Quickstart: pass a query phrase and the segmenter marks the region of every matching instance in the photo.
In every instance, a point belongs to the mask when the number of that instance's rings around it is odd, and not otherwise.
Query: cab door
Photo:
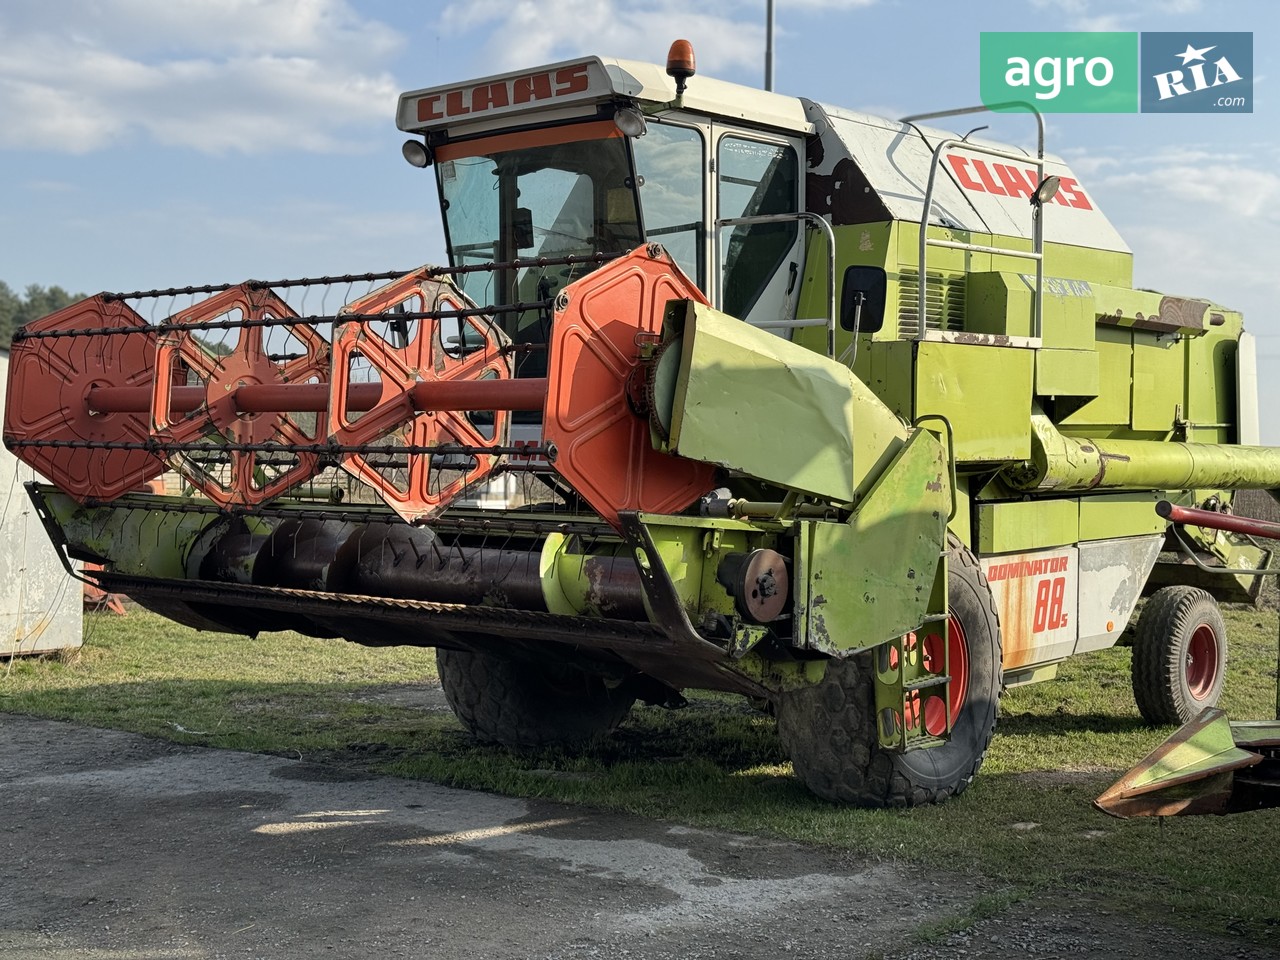
[[[716,227],[717,220],[776,214],[795,214],[804,209],[802,166],[803,143],[800,139],[712,123],[693,115],[676,113],[650,122],[647,134],[633,142],[647,240],[660,242],[719,309],[752,323],[794,319],[804,264],[804,237],[798,221]],[[786,328],[774,331],[789,337]]]
[[[804,232],[798,219],[784,222],[716,226],[713,302],[724,312],[752,323],[794,319],[804,268]],[[802,141],[794,138],[712,125],[715,221],[780,214],[797,214],[805,208],[801,173]],[[789,338],[791,332],[785,328],[775,331]]]

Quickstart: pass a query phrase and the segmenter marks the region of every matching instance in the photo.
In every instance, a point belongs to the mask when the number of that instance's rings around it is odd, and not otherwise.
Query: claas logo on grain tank
[[[417,116],[419,123],[476,114],[495,109],[564,97],[589,90],[588,62],[569,66],[553,71],[547,71],[431,94],[420,98],[417,103]]]
[[[968,190],[1001,196],[1030,198],[1037,187],[1036,171],[1032,169],[1021,170],[1006,164],[948,154],[946,158],[961,186]],[[1088,210],[1095,209],[1074,178],[1062,177],[1060,187],[1053,199],[1056,204]]]

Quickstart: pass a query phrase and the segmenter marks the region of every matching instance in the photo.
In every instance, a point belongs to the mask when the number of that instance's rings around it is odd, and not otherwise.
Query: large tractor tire
[[[1169,586],[1156,591],[1147,601],[1136,626],[1133,645],[1132,683],[1135,699],[1142,716],[1153,725],[1183,724],[1199,715],[1205,708],[1215,706],[1221,694],[1227,663],[1227,641],[1225,625],[1215,599],[1204,590],[1187,586]]]
[[[445,696],[458,720],[475,738],[517,750],[533,750],[547,747],[581,745],[606,736],[626,717],[635,697],[606,684],[603,678],[568,665],[513,660],[487,653],[438,648],[436,656],[439,675]]]
[[[979,770],[994,731],[1002,679],[1000,631],[990,588],[975,556],[956,539],[949,539],[950,650],[952,734],[947,744],[903,753],[885,750],[879,745],[875,720],[873,651],[829,663],[822,682],[784,695],[778,702],[779,732],[796,772],[814,794],[835,802],[867,807],[911,806],[942,801],[965,791]],[[926,657],[941,650],[942,635],[923,633]],[[945,728],[944,719],[925,712],[926,729]]]

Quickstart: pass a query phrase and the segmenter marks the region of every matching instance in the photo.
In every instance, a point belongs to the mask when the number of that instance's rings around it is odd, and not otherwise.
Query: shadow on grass
[[[353,763],[380,762],[409,753],[432,752],[447,758],[505,757],[519,766],[593,765],[601,769],[628,764],[667,764],[684,759],[712,764],[730,774],[760,766],[786,764],[772,718],[739,701],[722,698],[695,699],[688,708],[676,712],[638,705],[615,734],[572,753],[554,749],[518,754],[478,742],[464,732],[451,713],[439,687],[433,684],[275,683],[175,679],[12,691],[0,687],[0,710],[127,730],[180,742]]]
[[[1082,732],[1105,734],[1109,733],[1124,734],[1156,730],[1139,716],[1096,713],[1071,714],[1067,713],[1037,714],[1024,713],[1000,716],[997,727],[997,735],[1014,736],[1051,736]]]
[[[0,709],[133,731],[183,742],[357,764],[383,763],[436,753],[441,760],[505,762],[516,768],[603,773],[617,767],[700,763],[725,775],[764,779],[787,775],[788,760],[777,737],[774,719],[738,698],[695,694],[686,708],[676,711],[638,705],[613,735],[570,753],[555,749],[519,754],[478,742],[466,734],[453,717],[437,684],[281,683],[172,679],[9,690],[0,685]],[[1151,731],[1139,717],[1093,713],[1019,714],[1001,717],[996,738],[1052,739],[1082,732],[1124,735]]]

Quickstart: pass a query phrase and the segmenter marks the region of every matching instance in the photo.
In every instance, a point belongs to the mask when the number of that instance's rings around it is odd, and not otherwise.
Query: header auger
[[[1226,661],[1213,599],[1250,599],[1269,554],[1235,532],[1193,526],[1176,542],[1156,501],[1230,514],[1233,489],[1280,487],[1280,452],[1257,446],[1252,345],[1239,315],[1209,302],[1133,289],[1130,253],[1087,189],[1059,158],[922,126],[939,113],[898,122],[697,77],[686,43],[672,67],[590,58],[404,94],[398,112],[408,161],[435,177],[450,265],[396,273],[98,295],[29,326],[15,338],[4,441],[52,482],[30,489],[53,540],[71,558],[103,565],[95,580],[187,625],[249,634],[285,628],[364,643],[436,645],[446,697],[473,735],[517,748],[580,743],[609,733],[636,699],[674,707],[687,687],[729,691],[771,701],[798,774],[821,797],[877,806],[938,801],[965,790],[983,761],[1003,686],[1049,678],[1065,657],[1133,638],[1143,664],[1195,662],[1195,668],[1134,676],[1140,709],[1158,723],[1213,705]],[[1127,624],[1144,593],[1186,630]],[[166,472],[181,493],[139,492]],[[1181,542],[1196,564],[1161,558]]]

